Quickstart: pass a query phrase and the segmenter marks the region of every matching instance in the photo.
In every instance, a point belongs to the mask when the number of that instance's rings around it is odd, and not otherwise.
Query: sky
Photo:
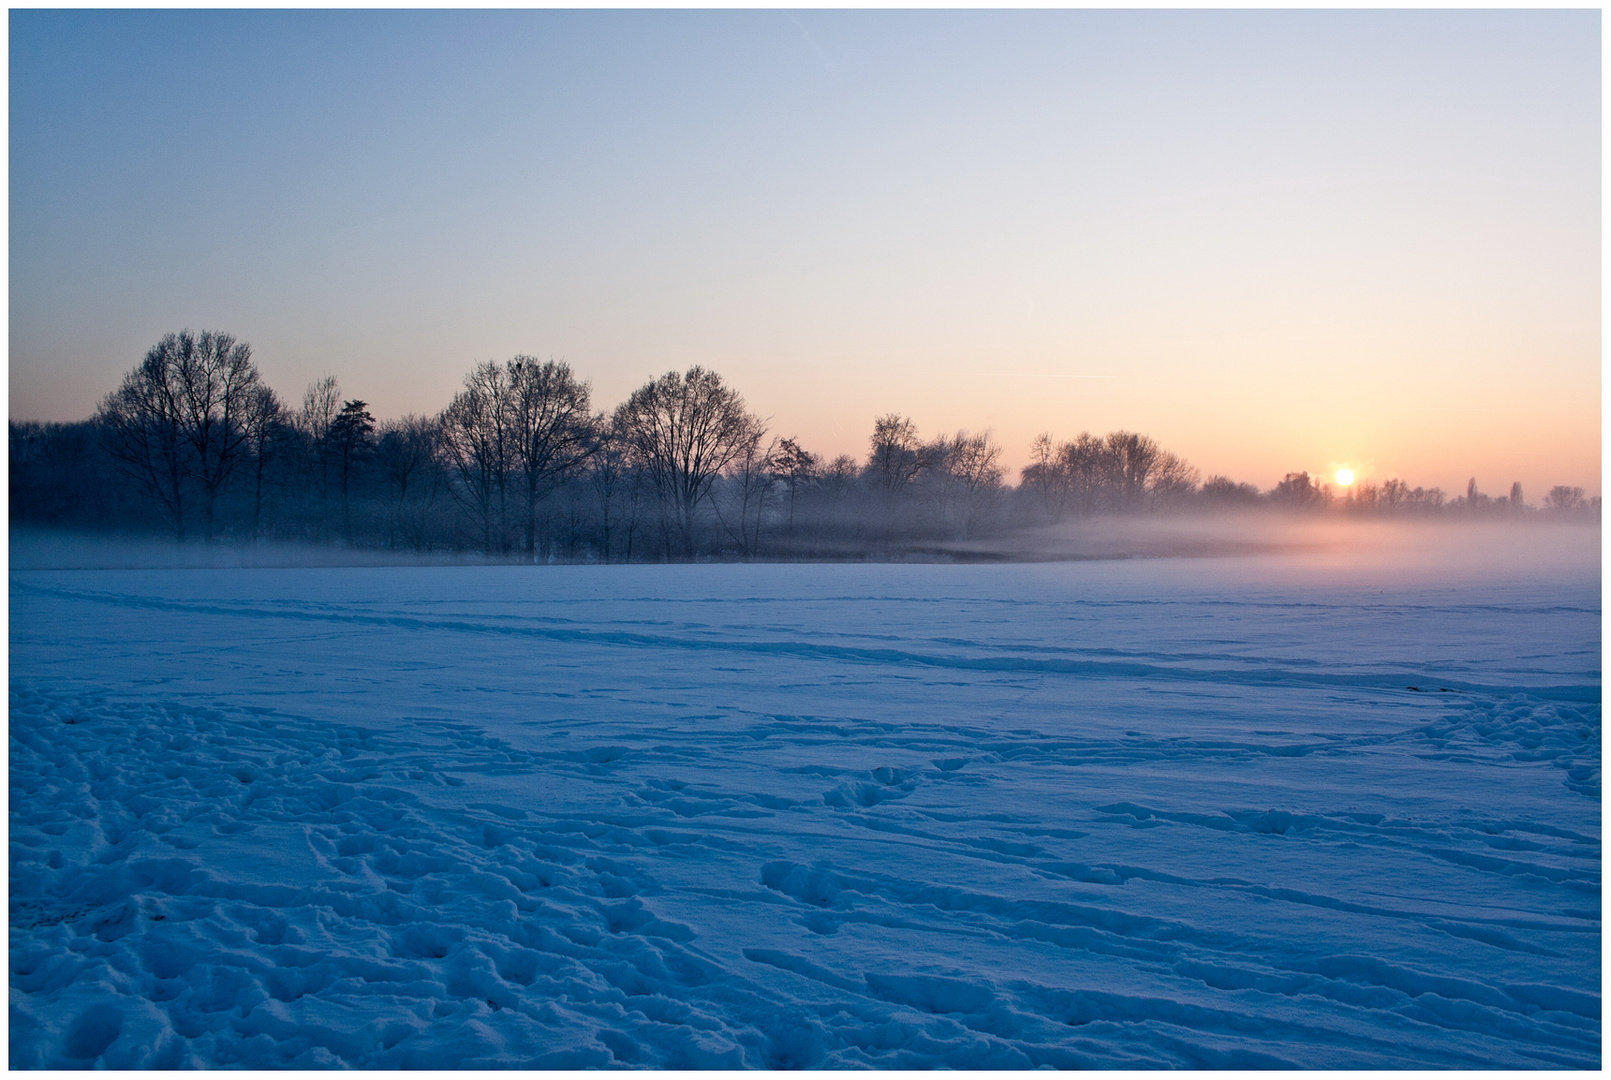
[[[1532,503],[1561,482],[1600,493],[1600,17],[1598,11],[482,11],[10,11],[10,417],[82,420],[165,332],[222,329],[250,343],[265,378],[289,402],[327,372],[380,418],[440,411],[476,362],[528,354],[568,361],[607,410],[652,376],[698,363],[719,372],[779,434],[823,455],[863,455],[876,415],[906,413],[925,436],[991,429],[1015,471],[1036,434],[1142,430],[1201,469],[1268,488],[1289,471],[1353,468],[1361,477],[1502,494],[1518,479]]]

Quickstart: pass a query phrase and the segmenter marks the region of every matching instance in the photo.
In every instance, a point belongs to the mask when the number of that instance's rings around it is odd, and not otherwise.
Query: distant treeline
[[[707,558],[884,558],[1093,515],[1224,509],[1371,514],[1531,514],[1518,483],[1499,498],[1479,493],[1473,479],[1462,498],[1392,480],[1357,484],[1340,494],[1304,472],[1290,473],[1268,493],[1220,475],[1208,477],[1145,435],[1121,431],[1064,442],[1040,435],[1016,486],[1007,484],[999,446],[988,432],[923,438],[909,419],[893,413],[875,419],[865,459],[819,457],[790,438],[776,438],[717,373],[695,367],[648,381],[611,412],[594,411],[589,386],[565,363],[525,356],[477,365],[441,414],[376,421],[364,400],[344,397],[333,375],[308,386],[298,406],[288,406],[261,380],[248,345],[222,333],[186,331],[163,338],[86,422],[10,424],[10,507],[12,523],[127,532],[163,532],[177,540],[313,542],[416,551],[468,551],[532,561],[662,561]],[[1542,501],[1549,512],[1598,517],[1600,500],[1561,485]]]

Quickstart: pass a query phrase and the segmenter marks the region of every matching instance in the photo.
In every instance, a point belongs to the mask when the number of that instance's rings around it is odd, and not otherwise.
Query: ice
[[[12,1067],[1056,1067],[1597,1068],[1600,1058],[1600,608],[1598,556],[1353,561],[1328,555],[972,566],[329,567],[11,571]]]

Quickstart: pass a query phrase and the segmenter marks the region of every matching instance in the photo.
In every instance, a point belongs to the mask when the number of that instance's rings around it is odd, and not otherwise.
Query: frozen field
[[[1598,1067],[1600,1060],[1600,601],[1598,533],[1539,563],[1486,552],[1377,560],[1311,556],[994,566],[771,566],[12,571],[10,578],[11,1046],[12,1067],[591,1067]]]

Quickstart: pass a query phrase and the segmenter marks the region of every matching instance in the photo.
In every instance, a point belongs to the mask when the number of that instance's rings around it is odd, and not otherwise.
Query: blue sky
[[[251,342],[267,379],[289,400],[326,371],[381,416],[441,409],[474,362],[526,352],[569,359],[608,408],[653,374],[698,362],[721,371],[781,433],[821,451],[860,453],[875,414],[909,412],[925,433],[991,427],[1020,464],[1036,431],[1144,429],[1203,468],[1267,486],[1289,469],[1356,468],[1454,488],[1475,472],[1485,490],[1568,482],[1599,490],[1600,115],[1599,12],[191,12],[11,12],[11,416],[82,418],[164,331],[226,329]]]

